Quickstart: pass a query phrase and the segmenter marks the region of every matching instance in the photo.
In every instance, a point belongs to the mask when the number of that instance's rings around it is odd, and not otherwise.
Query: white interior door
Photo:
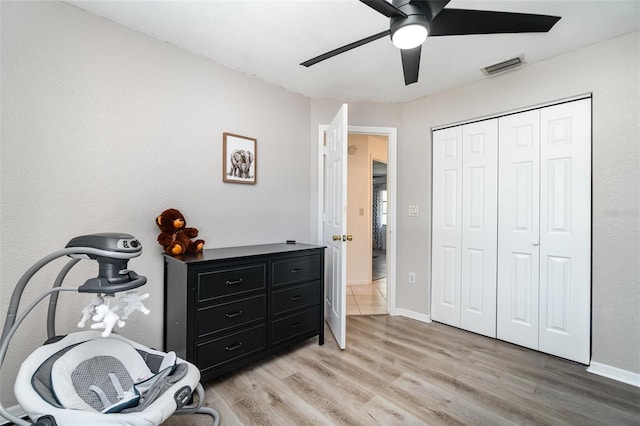
[[[538,350],[538,333],[539,239],[539,170],[540,110],[534,110],[498,118],[500,139],[499,160],[498,270],[497,329],[497,338]]]
[[[432,244],[432,318],[437,321],[458,327],[460,327],[460,313],[462,226],[462,126],[455,126],[450,128],[434,131],[432,135],[433,171]]]
[[[498,119],[492,119],[469,124],[462,126],[462,227],[460,323],[461,328],[491,337],[496,337],[497,222],[497,183]]]
[[[341,236],[346,235],[347,173],[347,149],[348,107],[345,103],[334,118],[326,132],[325,156],[324,165],[324,192],[323,239],[327,249],[325,266],[326,270],[325,277],[326,284],[325,291],[325,317],[332,332],[340,348],[346,349],[346,243]]]
[[[539,350],[586,364],[590,361],[590,314],[591,190],[591,99],[576,101],[543,108],[541,112],[541,165],[540,270],[540,311]]]

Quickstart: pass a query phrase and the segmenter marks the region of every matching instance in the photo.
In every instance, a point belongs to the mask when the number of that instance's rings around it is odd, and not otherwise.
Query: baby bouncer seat
[[[19,326],[40,301],[50,295],[47,323],[48,340],[24,360],[19,370],[14,387],[16,399],[32,421],[23,420],[10,413],[0,404],[0,415],[17,425],[127,425],[138,426],[159,425],[174,414],[203,414],[211,416],[214,426],[219,424],[219,415],[213,408],[203,407],[204,391],[200,382],[200,373],[196,366],[177,357],[174,352],[165,353],[142,345],[112,332],[114,326],[124,327],[124,321],[135,311],[148,313],[142,302],[148,295],[139,296],[136,289],[146,283],[146,278],[127,269],[128,259],[141,255],[141,245],[133,236],[126,234],[104,233],[73,238],[65,248],[42,259],[24,274],[14,289],[0,343],[0,369],[12,337]],[[97,295],[83,311],[83,316],[78,326],[82,328],[89,319],[95,320],[91,331],[81,331],[62,336],[55,335],[55,313],[59,291],[77,291]],[[51,289],[38,297],[17,317],[17,311],[22,294],[30,278],[46,264],[62,256],[69,256],[73,259],[61,270]],[[83,258],[98,260],[100,274],[79,287],[61,287],[62,282],[71,268]],[[110,307],[109,301],[122,291],[118,301],[127,303],[124,309],[117,313],[120,307]],[[197,404],[188,405],[189,401],[197,398]]]

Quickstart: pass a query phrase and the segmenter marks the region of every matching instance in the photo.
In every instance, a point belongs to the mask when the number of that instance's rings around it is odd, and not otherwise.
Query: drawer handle
[[[240,284],[244,281],[243,280],[241,277],[240,279],[233,281],[226,280],[226,285],[229,286]]]
[[[300,321],[290,324],[290,327],[293,329],[295,329],[300,327],[304,324]]]
[[[296,296],[291,296],[290,300],[293,301],[297,301],[303,298],[303,295],[294,295]]]
[[[241,310],[237,310],[239,311],[228,313],[226,313],[225,316],[227,318],[234,318],[239,316],[242,315],[243,311]]]
[[[303,268],[293,268],[295,269],[291,269],[291,273],[298,273],[303,271]]]
[[[231,346],[227,346],[226,345],[225,350],[230,352],[238,349],[242,347],[242,342],[238,342],[237,344]]]

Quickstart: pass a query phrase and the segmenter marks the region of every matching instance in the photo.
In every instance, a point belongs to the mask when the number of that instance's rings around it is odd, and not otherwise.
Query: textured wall
[[[207,247],[299,240],[307,242],[313,233],[309,221],[310,209],[309,100],[226,68],[59,2],[2,2],[2,97],[0,310],[3,324],[12,287],[26,269],[43,256],[60,249],[75,235],[109,231],[128,232],[138,237],[145,247],[142,256],[129,262],[130,268],[148,277],[150,315],[130,319],[122,333],[149,346],[161,347],[163,287],[161,247],[155,242],[158,231],[153,220],[164,208],[177,207],[185,213],[189,225],[198,227]],[[257,185],[226,184],[222,182],[222,133],[226,131],[257,138]],[[11,386],[20,361],[46,338],[44,309],[35,312],[13,341],[2,372],[2,402],[13,406]],[[89,295],[65,294],[61,299],[58,330],[73,330]],[[49,287],[63,262],[59,262],[42,271],[30,285],[39,292]],[[75,269],[66,283],[79,285],[98,271],[94,261]]]

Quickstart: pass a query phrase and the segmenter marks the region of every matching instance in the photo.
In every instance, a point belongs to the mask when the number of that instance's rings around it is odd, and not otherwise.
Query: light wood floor
[[[317,339],[312,339],[281,354],[206,384],[206,403],[220,411],[222,425],[327,425],[341,424],[364,425],[424,425],[455,424],[472,425],[537,424],[560,425],[640,425],[640,389],[588,373],[585,366],[439,324],[426,324],[402,317],[376,316],[354,316],[347,319],[347,350],[339,351],[328,329],[325,346],[317,346]],[[164,425],[184,425],[207,424],[207,417],[190,416],[173,416]]]

